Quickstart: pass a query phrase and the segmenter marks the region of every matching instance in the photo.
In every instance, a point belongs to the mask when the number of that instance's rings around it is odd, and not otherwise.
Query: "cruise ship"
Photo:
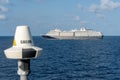
[[[84,28],[80,28],[79,30],[76,29],[68,31],[63,31],[59,29],[55,29],[48,32],[47,34],[43,35],[42,36],[42,37],[52,39],[102,39],[103,37],[103,36],[102,32],[91,30],[93,29],[87,29],[83,27]]]

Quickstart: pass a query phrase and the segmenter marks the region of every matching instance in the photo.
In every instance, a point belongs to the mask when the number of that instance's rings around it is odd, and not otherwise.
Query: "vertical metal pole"
[[[28,77],[27,76],[21,75],[20,78],[20,80],[28,80]]]
[[[28,80],[28,76],[30,72],[30,59],[25,59],[23,60],[18,60],[18,71],[17,72],[19,76],[20,74],[20,80]]]

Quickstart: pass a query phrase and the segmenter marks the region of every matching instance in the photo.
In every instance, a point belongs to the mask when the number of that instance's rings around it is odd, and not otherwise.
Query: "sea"
[[[33,36],[34,45],[39,47],[43,48],[42,54],[37,58],[33,59],[32,58],[30,64],[31,62],[30,69],[31,67],[31,72],[28,77],[29,80],[120,80],[120,36],[104,36],[103,39],[96,39],[76,40],[51,40],[43,38],[39,36]],[[12,36],[7,36],[5,37],[1,36],[0,39],[0,80],[19,80],[20,77],[19,76],[17,73],[17,64],[18,60],[11,59],[7,59],[4,53],[4,50],[12,46],[14,37]]]

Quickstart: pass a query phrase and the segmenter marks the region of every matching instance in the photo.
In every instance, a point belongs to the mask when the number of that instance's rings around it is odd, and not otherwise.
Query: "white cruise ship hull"
[[[42,37],[49,39],[102,39],[104,37],[102,36],[53,36],[43,35]]]

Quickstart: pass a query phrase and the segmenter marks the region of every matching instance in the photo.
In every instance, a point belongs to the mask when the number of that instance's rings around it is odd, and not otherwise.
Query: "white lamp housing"
[[[34,45],[30,31],[29,27],[27,26],[17,26],[14,39],[13,44],[13,46],[12,47],[5,50],[4,51],[5,54],[7,58],[14,59],[29,59],[38,57],[41,53],[42,49],[43,48],[35,47]]]

